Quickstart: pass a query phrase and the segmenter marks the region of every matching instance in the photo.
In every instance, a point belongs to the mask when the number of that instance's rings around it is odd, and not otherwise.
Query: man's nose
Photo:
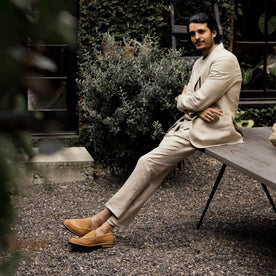
[[[197,41],[200,37],[201,36],[197,33],[195,33],[195,38]]]

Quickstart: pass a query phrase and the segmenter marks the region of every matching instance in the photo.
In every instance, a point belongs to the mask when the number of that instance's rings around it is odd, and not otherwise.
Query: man
[[[238,104],[241,84],[241,76],[239,64],[235,56],[223,48],[223,46],[219,41],[218,27],[214,19],[210,16],[200,13],[191,17],[188,22],[188,26],[191,40],[197,50],[201,51],[202,55],[194,64],[189,83],[177,97],[177,108],[184,113],[183,117],[174,124],[169,130],[157,148],[140,158],[133,172],[122,187],[106,204],[106,208],[91,218],[77,219],[68,219],[64,221],[65,227],[73,233],[83,237],[70,239],[69,243],[77,246],[90,247],[97,246],[112,247],[114,244],[112,231],[114,227],[127,227],[145,202],[153,193],[172,168],[179,162],[198,149],[216,145],[230,143],[242,143],[242,136],[236,127],[234,120]]]

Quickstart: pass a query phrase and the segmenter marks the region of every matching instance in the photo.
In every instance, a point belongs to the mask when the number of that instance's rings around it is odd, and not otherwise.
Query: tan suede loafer
[[[86,247],[87,248],[100,246],[105,247],[113,247],[114,245],[114,240],[113,233],[111,232],[101,235],[97,236],[95,231],[92,231],[80,238],[71,238],[69,241],[70,244],[75,245],[82,247]]]
[[[91,218],[86,218],[82,219],[65,219],[63,223],[66,228],[73,233],[79,236],[83,236],[95,229],[97,229],[92,227],[92,222]]]

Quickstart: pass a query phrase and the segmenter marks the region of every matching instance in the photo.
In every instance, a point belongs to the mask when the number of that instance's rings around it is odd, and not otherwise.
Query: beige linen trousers
[[[127,227],[134,218],[143,205],[151,196],[159,186],[170,171],[175,165],[189,155],[193,153],[196,149],[189,141],[189,121],[182,119],[173,126],[164,137],[159,146],[148,153],[140,157],[134,170],[123,186],[120,189],[105,205],[114,215],[110,217],[108,221],[112,226],[121,227]]]

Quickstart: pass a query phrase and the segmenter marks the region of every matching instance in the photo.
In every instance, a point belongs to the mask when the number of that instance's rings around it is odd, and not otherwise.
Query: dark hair
[[[221,38],[221,37],[217,23],[214,17],[211,15],[206,14],[202,13],[197,13],[199,14],[195,14],[189,18],[187,24],[188,28],[191,23],[207,23],[207,27],[209,28],[211,32],[214,30],[218,33],[214,39],[214,41],[217,45],[220,42]]]

